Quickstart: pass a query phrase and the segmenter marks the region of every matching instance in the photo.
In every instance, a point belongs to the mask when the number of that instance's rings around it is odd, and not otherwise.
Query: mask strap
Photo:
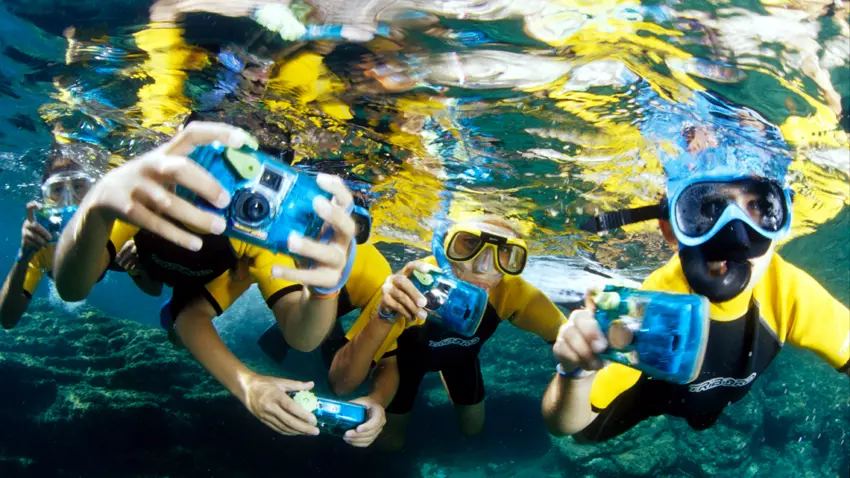
[[[615,229],[623,226],[655,219],[663,219],[668,217],[669,210],[666,199],[659,204],[604,213],[597,216],[593,216],[587,219],[580,227],[583,231],[594,233]]]

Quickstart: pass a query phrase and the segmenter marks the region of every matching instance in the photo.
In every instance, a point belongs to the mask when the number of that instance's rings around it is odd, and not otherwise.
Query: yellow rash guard
[[[850,311],[807,274],[775,254],[765,274],[754,289],[724,303],[711,304],[711,323],[705,359],[700,376],[689,385],[678,385],[658,380],[650,380],[638,371],[619,364],[609,364],[595,377],[591,393],[591,406],[600,415],[576,437],[584,441],[603,441],[624,432],[648,417],[665,414],[685,418],[694,429],[709,428],[722,413],[726,406],[743,398],[786,343],[813,351],[831,366],[844,373],[848,372],[850,356]],[[670,262],[652,274],[643,285],[643,289],[691,293],[677,254]]]
[[[24,292],[27,298],[31,299],[37,287],[45,273],[52,276],[53,262],[55,244],[51,244],[38,251],[29,262],[23,285]]]
[[[114,251],[120,250],[127,241],[134,239],[140,264],[151,278],[174,288],[174,296],[171,302],[171,312],[173,319],[187,301],[200,294],[207,298],[219,315],[225,310],[253,283],[257,283],[269,307],[289,291],[299,287],[296,283],[271,277],[271,269],[275,266],[294,267],[293,258],[282,254],[276,254],[255,245],[218,235],[202,235],[203,247],[198,251],[190,251],[174,244],[149,231],[121,222],[115,222],[108,247],[114,259]],[[231,270],[236,270],[239,260],[247,260],[249,279],[240,280],[231,276]]]

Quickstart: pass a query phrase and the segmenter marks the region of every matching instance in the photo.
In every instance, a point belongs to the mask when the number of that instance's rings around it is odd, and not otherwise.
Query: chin
[[[745,290],[748,291],[752,290],[758,283],[764,275],[771,263],[775,249],[775,244],[772,244],[765,254],[757,258],[749,259],[750,265],[751,263],[752,272],[750,280]]]

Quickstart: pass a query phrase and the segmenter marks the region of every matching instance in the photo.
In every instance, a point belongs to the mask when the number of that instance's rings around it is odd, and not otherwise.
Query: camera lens
[[[251,224],[256,224],[268,219],[270,212],[270,206],[268,200],[261,194],[254,192],[247,192],[239,196],[235,210],[237,212],[238,218],[244,222]]]

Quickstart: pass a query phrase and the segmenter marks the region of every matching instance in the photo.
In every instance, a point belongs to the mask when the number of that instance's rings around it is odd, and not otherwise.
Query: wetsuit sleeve
[[[237,278],[229,269],[210,282],[204,285],[206,299],[209,301],[219,315],[225,311],[243,294],[247,291],[254,282],[254,278],[249,275],[243,278]]]
[[[350,276],[345,286],[347,292],[353,308],[364,308],[381,288],[388,276],[392,273],[389,263],[373,244],[358,245],[355,259]]]
[[[46,270],[52,269],[52,259],[55,246],[51,245],[43,248],[29,261],[23,284],[24,291],[28,298],[32,297]]]
[[[510,320],[511,323],[523,330],[534,333],[550,343],[554,343],[560,327],[566,320],[564,315],[544,293],[532,285],[517,277],[517,283],[514,287],[516,295],[512,302],[520,305]]]
[[[803,271],[777,257],[777,289],[776,300],[780,301],[777,317],[773,319],[777,325],[779,338],[794,345],[814,352],[833,367],[845,373],[850,370],[850,317],[849,309],[833,297],[814,279]]]
[[[251,259],[250,274],[252,281],[256,282],[269,308],[273,307],[279,299],[290,293],[300,291],[303,286],[298,283],[272,277],[272,269],[276,266],[295,268],[295,263],[292,257],[282,254],[277,254],[263,248],[246,243],[232,240],[232,245],[237,257]]]

